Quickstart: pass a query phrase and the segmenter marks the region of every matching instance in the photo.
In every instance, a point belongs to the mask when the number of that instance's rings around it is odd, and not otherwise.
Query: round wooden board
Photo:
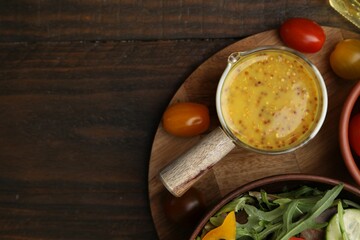
[[[306,173],[336,178],[354,184],[347,171],[341,157],[338,141],[338,128],[339,118],[342,106],[348,94],[355,82],[341,80],[334,75],[329,64],[329,56],[334,47],[340,40],[350,38],[360,38],[359,34],[335,28],[324,27],[327,39],[321,51],[314,54],[307,54],[307,56],[318,68],[325,80],[328,92],[329,105],[325,123],[316,137],[308,144],[292,153],[273,156],[257,154],[240,148],[236,148],[209,171],[194,187],[202,192],[208,207],[217,202],[225,195],[247,182],[267,176],[288,173]],[[255,47],[267,45],[283,45],[276,30],[270,30],[244,39],[229,46],[214,55],[197,68],[182,85],[169,103],[189,101],[203,103],[209,107],[212,121],[211,130],[219,125],[215,107],[215,94],[219,79],[227,64],[227,57],[233,52],[249,50]],[[165,218],[162,206],[162,200],[167,191],[160,181],[158,175],[161,169],[199,141],[202,136],[191,138],[180,138],[172,136],[164,132],[160,123],[154,139],[149,166],[149,174],[148,178],[150,206],[154,223],[160,239],[165,240],[184,239],[184,236],[180,234],[182,227],[172,224]]]

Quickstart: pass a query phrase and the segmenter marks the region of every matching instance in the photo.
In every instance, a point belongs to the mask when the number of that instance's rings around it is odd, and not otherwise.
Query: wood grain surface
[[[203,61],[233,41],[229,40],[197,41],[123,42],[93,43],[89,42],[35,43],[0,43],[0,239],[72,239],[77,240],[122,239],[157,239],[157,235],[150,212],[147,185],[148,162],[154,134],[163,111],[174,93],[184,79]],[[168,71],[170,64],[172,71]]]
[[[202,192],[206,203],[210,206],[234,189],[248,182],[272,175],[288,173],[305,173],[336,178],[354,184],[342,160],[338,142],[338,124],[343,102],[355,82],[341,80],[333,74],[329,64],[329,55],[335,46],[340,40],[348,38],[360,38],[358,34],[335,28],[324,27],[326,35],[326,43],[318,53],[306,55],[317,67],[323,76],[328,92],[328,110],[326,119],[322,128],[316,137],[303,147],[291,153],[276,155],[264,155],[248,151],[239,147],[233,150],[205,174],[193,187]],[[202,64],[190,75],[174,96],[170,103],[187,101],[203,103],[209,106],[212,118],[213,128],[219,124],[217,119],[215,106],[215,95],[218,82],[227,62],[227,57],[233,52],[250,50],[255,47],[269,45],[283,45],[276,30],[271,30],[246,38],[231,45],[217,53]],[[154,141],[149,168],[149,195],[152,214],[160,239],[185,239],[187,234],[191,231],[191,227],[182,235],[177,234],[184,228],[178,225],[170,223],[166,218],[162,207],[167,191],[159,179],[159,171],[184,153],[200,140],[203,136],[191,138],[180,138],[172,136],[164,131],[160,122]]]
[[[221,49],[250,35],[279,27],[284,20],[291,17],[308,17],[323,25],[358,31],[355,27],[338,14],[323,0],[217,1],[189,0],[176,1],[152,0],[19,0],[9,1],[3,0],[0,6],[0,240],[37,240],[160,239],[150,211],[148,176],[150,156],[153,142],[162,113],[184,81],[200,65]],[[198,98],[210,103],[210,96],[203,95],[199,83],[184,86]],[[179,148],[185,149],[194,143],[179,141]],[[217,78],[218,71],[202,73],[211,76],[210,82]],[[210,89],[214,86],[204,84],[203,88]],[[334,91],[341,87],[334,83]]]
[[[56,0],[19,0],[15,1],[2,1],[0,11],[0,41],[70,41],[85,40],[89,41],[140,40],[212,38],[239,38],[278,27],[285,19],[298,16],[311,18],[321,24],[336,27],[340,27],[350,30],[356,30],[355,26],[348,22],[333,10],[326,0],[272,0],[268,1],[258,0],[231,0],[227,1],[209,0],[154,1],[128,0],[64,0],[60,1]]]

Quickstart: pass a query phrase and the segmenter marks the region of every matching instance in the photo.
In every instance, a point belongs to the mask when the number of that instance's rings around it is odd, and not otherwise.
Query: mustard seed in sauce
[[[320,108],[319,94],[315,79],[315,75],[301,58],[294,55],[280,52],[270,51],[266,51],[261,53],[253,53],[239,61],[229,73],[224,84],[220,102],[223,116],[227,126],[232,133],[242,142],[258,149],[275,151],[286,149],[298,144],[305,138],[307,138],[312,130]],[[238,87],[242,91],[237,91]]]

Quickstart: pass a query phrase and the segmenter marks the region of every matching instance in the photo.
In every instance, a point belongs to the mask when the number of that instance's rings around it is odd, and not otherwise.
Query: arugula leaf
[[[340,200],[338,203],[338,215],[339,227],[343,240],[349,240],[349,238],[345,230],[343,214],[344,214],[344,210],[342,206],[342,202]]]
[[[284,226],[283,228],[285,232],[287,232],[291,230],[291,224],[293,220],[293,215],[294,217],[295,211],[296,211],[299,204],[299,200],[292,201],[289,205],[287,210],[283,216],[283,220]]]
[[[268,209],[272,209],[277,206],[278,206],[278,205],[274,203],[269,201],[268,194],[263,190],[261,190],[261,199],[263,203],[264,203],[267,208]]]
[[[302,197],[311,196],[323,195],[323,192],[315,188],[313,188],[305,185],[291,191],[287,191],[279,194],[277,195],[283,198],[290,198],[294,199]]]
[[[293,223],[288,227],[292,228],[284,234],[282,234],[275,239],[280,240],[287,240],[291,237],[294,236],[307,229],[313,229],[326,227],[327,223],[316,223],[315,219],[318,216],[325,210],[330,207],[335,199],[339,194],[343,188],[343,184],[339,184],[326,192],[324,196],[316,203],[310,211],[310,212],[306,214],[305,218]]]
[[[237,212],[242,210],[247,217],[247,222],[242,224],[236,223],[236,239],[241,240],[263,240],[268,237],[278,240],[288,240],[290,237],[295,236],[304,230],[322,228],[326,227],[327,222],[321,222],[317,221],[317,217],[327,209],[336,205],[343,200],[346,207],[355,206],[360,207],[359,205],[348,200],[344,200],[336,199],[343,188],[343,184],[340,184],[325,192],[322,192],[315,188],[304,186],[289,192],[278,194],[267,194],[264,190],[249,192],[233,200],[220,209],[210,220],[207,226],[206,232],[222,223],[226,213],[234,210]]]
[[[251,196],[247,195],[243,195],[235,199],[222,207],[215,215],[216,216],[232,211],[238,212],[238,211],[243,209],[245,204],[254,204],[255,202],[255,201]]]
[[[360,209],[360,204],[358,204],[350,200],[344,199],[343,202],[347,207],[350,207]]]

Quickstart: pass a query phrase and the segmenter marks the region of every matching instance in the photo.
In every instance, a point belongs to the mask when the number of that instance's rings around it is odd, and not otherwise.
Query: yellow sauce
[[[224,83],[221,94],[221,107],[223,116],[226,124],[229,129],[238,140],[256,149],[271,151],[281,151],[297,145],[309,136],[314,126],[318,120],[319,110],[321,103],[315,75],[312,71],[302,59],[294,55],[281,52],[269,51],[263,51],[258,53],[254,53],[241,59],[230,71]]]

